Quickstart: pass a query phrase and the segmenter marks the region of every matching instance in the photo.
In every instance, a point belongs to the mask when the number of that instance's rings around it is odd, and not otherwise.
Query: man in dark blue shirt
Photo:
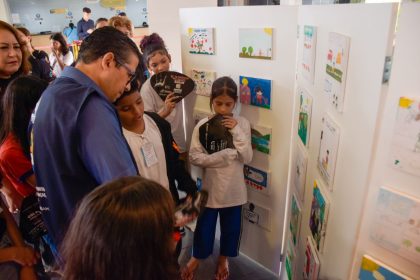
[[[51,237],[56,245],[60,243],[77,204],[85,195],[104,182],[124,176],[139,175],[129,147],[122,133],[121,125],[113,103],[130,85],[130,81],[136,77],[136,69],[140,60],[140,54],[134,42],[117,29],[110,27],[105,27],[95,31],[82,43],[79,53],[79,58],[75,67],[66,67],[61,76],[52,83],[43,94],[33,118],[33,150],[34,168],[37,180],[37,192],[40,202],[40,207]]]
[[[94,28],[94,21],[90,19],[91,13],[91,9],[86,7],[84,7],[83,10],[83,16],[81,20],[77,23],[77,32],[79,40],[83,40],[93,32]]]

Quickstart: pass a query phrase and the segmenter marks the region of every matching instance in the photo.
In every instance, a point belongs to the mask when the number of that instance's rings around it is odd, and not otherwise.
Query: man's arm
[[[122,133],[120,123],[117,115],[112,105],[108,104],[98,96],[91,96],[91,98],[85,106],[80,114],[78,124],[78,129],[80,137],[79,142],[79,154],[85,166],[99,184],[124,176],[133,176],[138,175],[137,167],[132,156],[130,149]]]

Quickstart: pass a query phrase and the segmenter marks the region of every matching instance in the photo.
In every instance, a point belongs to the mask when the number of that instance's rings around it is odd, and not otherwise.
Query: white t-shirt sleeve
[[[63,58],[63,62],[66,66],[70,66],[73,63],[74,59],[73,54],[70,50]]]

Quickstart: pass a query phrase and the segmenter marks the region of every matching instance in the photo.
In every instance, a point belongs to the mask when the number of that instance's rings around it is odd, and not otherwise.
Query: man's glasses
[[[136,79],[137,75],[136,71],[132,71],[127,65],[127,63],[122,62],[116,59],[114,60],[118,63],[117,64],[121,66],[126,70],[129,77],[129,82],[128,80],[127,85],[131,83],[132,81]]]

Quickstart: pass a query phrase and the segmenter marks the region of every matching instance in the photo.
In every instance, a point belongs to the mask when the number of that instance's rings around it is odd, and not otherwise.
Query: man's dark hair
[[[126,13],[125,12],[121,12],[117,15],[120,16],[126,16]]]
[[[101,17],[97,19],[95,23],[95,28],[97,24],[101,22],[106,22],[109,20],[107,18]]]
[[[80,48],[78,55],[78,62],[82,62],[86,64],[92,63],[107,53],[111,52],[114,54],[116,61],[121,62],[127,62],[130,53],[132,53],[138,57],[139,61],[141,61],[140,53],[135,43],[127,36],[123,33],[113,27],[105,26],[105,27],[97,29],[86,38],[83,42]]]
[[[87,7],[84,7],[83,10],[83,12],[89,13],[90,14],[91,13],[91,9]]]

